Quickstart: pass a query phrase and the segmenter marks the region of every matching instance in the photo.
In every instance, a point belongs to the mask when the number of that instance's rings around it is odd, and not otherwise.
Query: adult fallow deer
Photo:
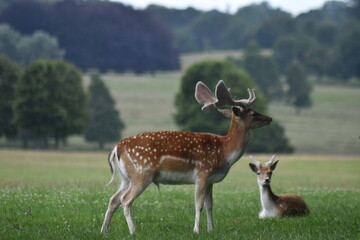
[[[122,180],[119,190],[111,197],[101,230],[102,233],[107,231],[113,214],[119,206],[123,204],[123,211],[131,234],[136,231],[131,212],[132,202],[152,183],[158,184],[195,184],[195,207],[196,211],[195,218],[194,232],[199,232],[200,217],[203,206],[205,205],[207,216],[207,231],[213,230],[212,210],[213,200],[212,194],[213,184],[222,181],[227,174],[231,166],[242,156],[249,139],[249,130],[270,124],[272,119],[267,116],[258,113],[249,107],[256,99],[254,90],[249,90],[249,99],[234,100],[223,81],[219,81],[216,87],[215,97],[204,83],[198,82],[196,86],[195,97],[199,103],[204,104],[203,109],[213,105],[217,107],[231,106],[231,110],[219,110],[232,118],[230,128],[226,136],[220,136],[208,133],[176,132],[167,131],[144,133],[123,140],[115,146],[108,159],[111,169],[112,177],[109,183],[113,180],[117,171],[120,175]]]

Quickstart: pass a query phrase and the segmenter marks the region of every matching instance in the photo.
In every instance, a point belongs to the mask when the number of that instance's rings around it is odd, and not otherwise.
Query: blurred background
[[[201,131],[226,134],[230,122],[214,111],[201,112],[201,107],[193,98],[195,82],[202,81],[214,89],[216,82],[221,79],[225,80],[235,96],[247,99],[245,88],[254,87],[258,95],[255,109],[274,118],[274,122],[268,127],[254,131],[254,138],[248,148],[249,152],[273,153],[340,154],[359,155],[360,149],[360,0],[336,1],[315,1],[292,4],[287,1],[252,2],[248,1],[225,2],[218,6],[208,3],[162,2],[79,0],[0,0],[0,148],[13,149],[59,149],[65,151],[83,151],[108,150],[120,139],[146,131],[173,130]]]

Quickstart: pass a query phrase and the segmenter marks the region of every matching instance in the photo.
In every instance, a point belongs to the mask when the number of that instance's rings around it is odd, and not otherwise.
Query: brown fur
[[[275,201],[281,213],[280,215],[283,217],[287,217],[300,216],[306,215],[310,213],[310,211],[307,205],[303,199],[299,196],[294,194],[283,194],[276,196],[276,197]]]

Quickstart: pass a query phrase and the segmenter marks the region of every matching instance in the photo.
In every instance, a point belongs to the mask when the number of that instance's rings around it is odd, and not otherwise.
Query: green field
[[[291,143],[295,148],[297,153],[308,154],[360,154],[360,125],[359,121],[360,117],[360,88],[355,88],[343,86],[331,86],[315,85],[312,96],[314,103],[312,108],[303,110],[300,116],[296,114],[295,109],[281,102],[275,102],[270,104],[269,109],[269,115],[280,122],[286,129],[286,133]],[[117,106],[126,125],[123,136],[130,136],[147,131],[172,130],[178,130],[173,120],[173,115],[176,110],[174,106],[174,98],[179,88],[181,73],[163,73],[154,76],[146,75],[137,76],[133,75],[104,75],[104,79],[117,103]]]
[[[249,157],[245,156],[233,167],[225,180],[214,187],[214,210],[215,232],[206,233],[206,218],[204,213],[200,234],[192,233],[194,217],[193,186],[160,186],[160,193],[153,184],[134,202],[133,213],[138,232],[135,236],[129,235],[125,220],[120,208],[115,214],[108,234],[102,237],[99,233],[109,197],[116,191],[118,182],[105,187],[110,177],[105,153],[65,153],[53,152],[0,150],[0,239],[360,239],[360,175],[360,156],[307,156],[303,155],[297,156],[279,155],[280,162],[274,174],[272,186],[276,193],[292,192],[301,195],[307,202],[312,213],[308,216],[299,218],[279,219],[258,219],[257,215],[260,210],[260,200],[255,176],[248,167]],[[258,155],[257,159],[263,161],[268,160],[269,155]]]

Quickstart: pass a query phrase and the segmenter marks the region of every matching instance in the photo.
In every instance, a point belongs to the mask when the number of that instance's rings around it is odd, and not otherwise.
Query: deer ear
[[[275,170],[276,167],[278,162],[280,161],[278,159],[277,161],[273,163],[270,167],[270,168],[272,171]]]
[[[226,116],[226,117],[231,118],[232,114],[232,110],[228,109],[219,109],[217,110]]]
[[[249,166],[251,170],[255,173],[259,172],[258,171],[258,169],[256,165],[252,163],[249,163]]]

